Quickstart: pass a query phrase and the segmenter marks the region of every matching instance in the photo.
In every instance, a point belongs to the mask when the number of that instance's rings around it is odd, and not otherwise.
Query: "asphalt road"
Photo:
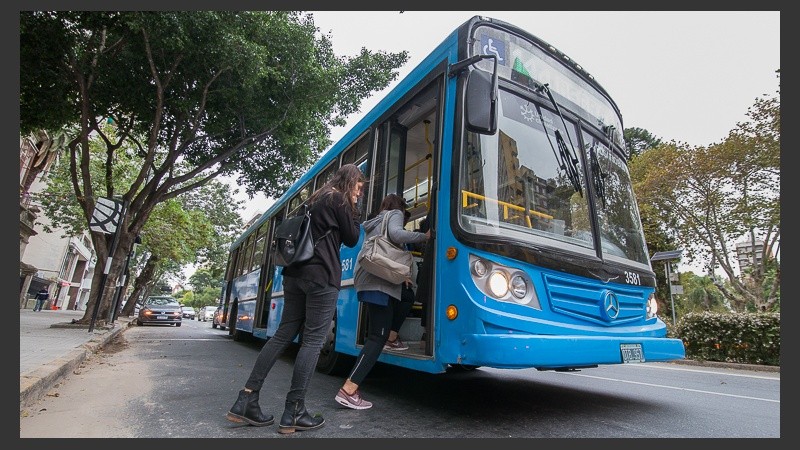
[[[361,387],[365,397],[376,404],[371,410],[356,411],[339,406],[333,399],[343,378],[315,373],[306,402],[311,413],[321,413],[327,421],[322,429],[285,436],[277,433],[277,425],[261,428],[232,424],[224,416],[245,381],[261,345],[232,341],[226,331],[212,329],[209,322],[185,321],[181,328],[162,326],[131,327],[87,361],[32,408],[20,413],[20,437],[248,438],[420,438],[443,437],[464,438],[487,437],[520,438],[780,438],[780,373],[659,363],[610,366],[565,373],[481,368],[471,372],[434,375],[378,365]],[[293,352],[292,348],[276,364],[261,393],[261,408],[279,419],[291,375]]]

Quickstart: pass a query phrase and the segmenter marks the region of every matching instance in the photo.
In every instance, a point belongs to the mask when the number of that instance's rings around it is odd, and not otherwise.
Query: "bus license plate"
[[[167,316],[165,315],[159,315],[155,318],[157,318],[157,320],[166,320],[167,318]]]
[[[620,344],[620,348],[622,356],[622,363],[641,363],[645,361],[642,349],[641,344]]]

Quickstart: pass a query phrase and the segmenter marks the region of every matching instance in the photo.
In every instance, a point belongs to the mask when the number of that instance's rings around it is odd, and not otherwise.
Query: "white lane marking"
[[[686,388],[648,383],[625,380],[574,373],[566,372],[559,372],[560,374],[576,376],[608,381],[612,381],[631,384],[676,390],[690,392],[702,393],[706,394],[738,398],[756,400],[776,403],[780,403],[780,400],[775,400],[763,398],[721,393],[717,392],[701,390]]]
[[[688,372],[703,373],[737,377],[780,381],[780,376],[769,376],[755,375],[743,373],[737,373],[723,372],[712,370],[705,370],[693,369],[682,367],[677,367],[657,365],[637,364],[629,364],[624,367],[635,368],[646,368],[666,370],[684,371]]]

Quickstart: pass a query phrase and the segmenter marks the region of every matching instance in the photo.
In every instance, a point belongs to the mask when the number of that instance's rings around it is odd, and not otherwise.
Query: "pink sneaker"
[[[372,407],[372,403],[362,398],[360,392],[361,391],[357,390],[351,395],[347,394],[344,390],[340,388],[340,389],[334,399],[340,404],[345,406],[349,408],[360,410],[364,409],[368,409]]]
[[[398,336],[394,341],[387,341],[384,346],[383,350],[392,350],[401,351],[406,350],[409,348],[406,344],[402,342]]]

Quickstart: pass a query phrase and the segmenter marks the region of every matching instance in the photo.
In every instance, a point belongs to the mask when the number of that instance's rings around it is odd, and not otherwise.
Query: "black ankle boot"
[[[266,415],[262,413],[259,403],[259,391],[246,392],[245,390],[241,390],[236,401],[225,417],[230,421],[238,423],[247,423],[254,426],[266,426],[274,423],[274,419],[272,415]]]
[[[324,419],[321,415],[311,416],[307,411],[304,404],[304,400],[294,401],[286,401],[285,405],[285,409],[280,422],[278,432],[285,434],[292,433],[296,431],[303,431],[316,429],[322,427],[324,423]]]

